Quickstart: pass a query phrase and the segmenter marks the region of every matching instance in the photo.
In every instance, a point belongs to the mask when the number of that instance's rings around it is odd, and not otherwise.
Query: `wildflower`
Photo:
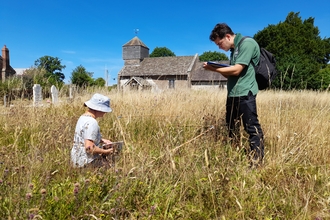
[[[75,183],[74,185],[77,189],[78,187],[79,189],[80,185],[79,183]]]
[[[155,213],[156,205],[152,206],[151,207],[151,214],[154,214]]]
[[[34,219],[35,215],[31,213],[30,215],[29,213],[29,220],[30,220]]]
[[[31,190],[34,188],[34,185],[31,183],[30,182],[29,187]]]
[[[26,199],[29,200],[32,198],[32,193],[27,193],[26,195]]]
[[[44,195],[46,194],[46,189],[41,189],[40,192],[43,196]]]
[[[85,182],[87,184],[91,183],[90,182],[90,179],[86,179]]]
[[[4,183],[3,182],[2,178],[1,180],[0,178],[0,184]]]
[[[60,201],[59,200],[59,199],[56,195],[54,198],[55,203],[56,202]]]
[[[76,196],[79,192],[79,188],[77,187],[75,187],[74,190],[74,195]]]

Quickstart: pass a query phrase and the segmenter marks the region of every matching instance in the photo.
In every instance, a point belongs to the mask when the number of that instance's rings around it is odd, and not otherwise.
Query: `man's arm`
[[[203,66],[205,69],[220,73],[221,74],[225,77],[228,78],[230,76],[238,76],[242,71],[245,67],[245,65],[241,64],[236,64],[232,66],[226,67],[217,68],[213,66],[209,65],[208,66],[206,61],[205,63],[204,61]]]

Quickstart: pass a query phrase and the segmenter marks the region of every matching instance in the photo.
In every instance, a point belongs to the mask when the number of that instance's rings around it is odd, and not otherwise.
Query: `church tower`
[[[127,43],[123,45],[123,60],[125,61],[124,65],[139,65],[142,60],[147,57],[149,57],[149,49],[136,35],[134,38]]]

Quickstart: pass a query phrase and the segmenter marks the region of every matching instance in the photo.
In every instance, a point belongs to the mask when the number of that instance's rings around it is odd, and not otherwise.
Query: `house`
[[[4,47],[2,49],[2,56],[0,56],[0,63],[1,77],[1,81],[4,82],[6,78],[10,77],[8,76],[13,76],[16,72],[10,65],[9,49],[8,49],[5,44]]]
[[[220,74],[210,71],[205,70],[202,66],[203,62],[199,61],[198,53],[192,56],[179,56],[157,57],[149,57],[149,48],[136,36],[127,43],[123,45],[123,55],[124,65],[118,74],[118,80],[117,84],[119,89],[123,91],[130,90],[143,90],[162,91],[167,89],[186,88],[194,89],[217,88],[222,88],[226,86],[227,79]],[[228,63],[228,61],[224,61],[224,63]]]
[[[25,73],[29,68],[14,68],[14,69],[16,72],[16,76],[23,76]]]

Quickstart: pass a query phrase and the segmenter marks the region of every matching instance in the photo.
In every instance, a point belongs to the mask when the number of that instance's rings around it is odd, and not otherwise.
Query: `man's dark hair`
[[[224,38],[226,34],[234,35],[234,34],[230,27],[225,23],[218,23],[214,28],[211,33],[209,38],[210,38],[211,41],[215,41],[215,40],[218,36],[220,39]]]

